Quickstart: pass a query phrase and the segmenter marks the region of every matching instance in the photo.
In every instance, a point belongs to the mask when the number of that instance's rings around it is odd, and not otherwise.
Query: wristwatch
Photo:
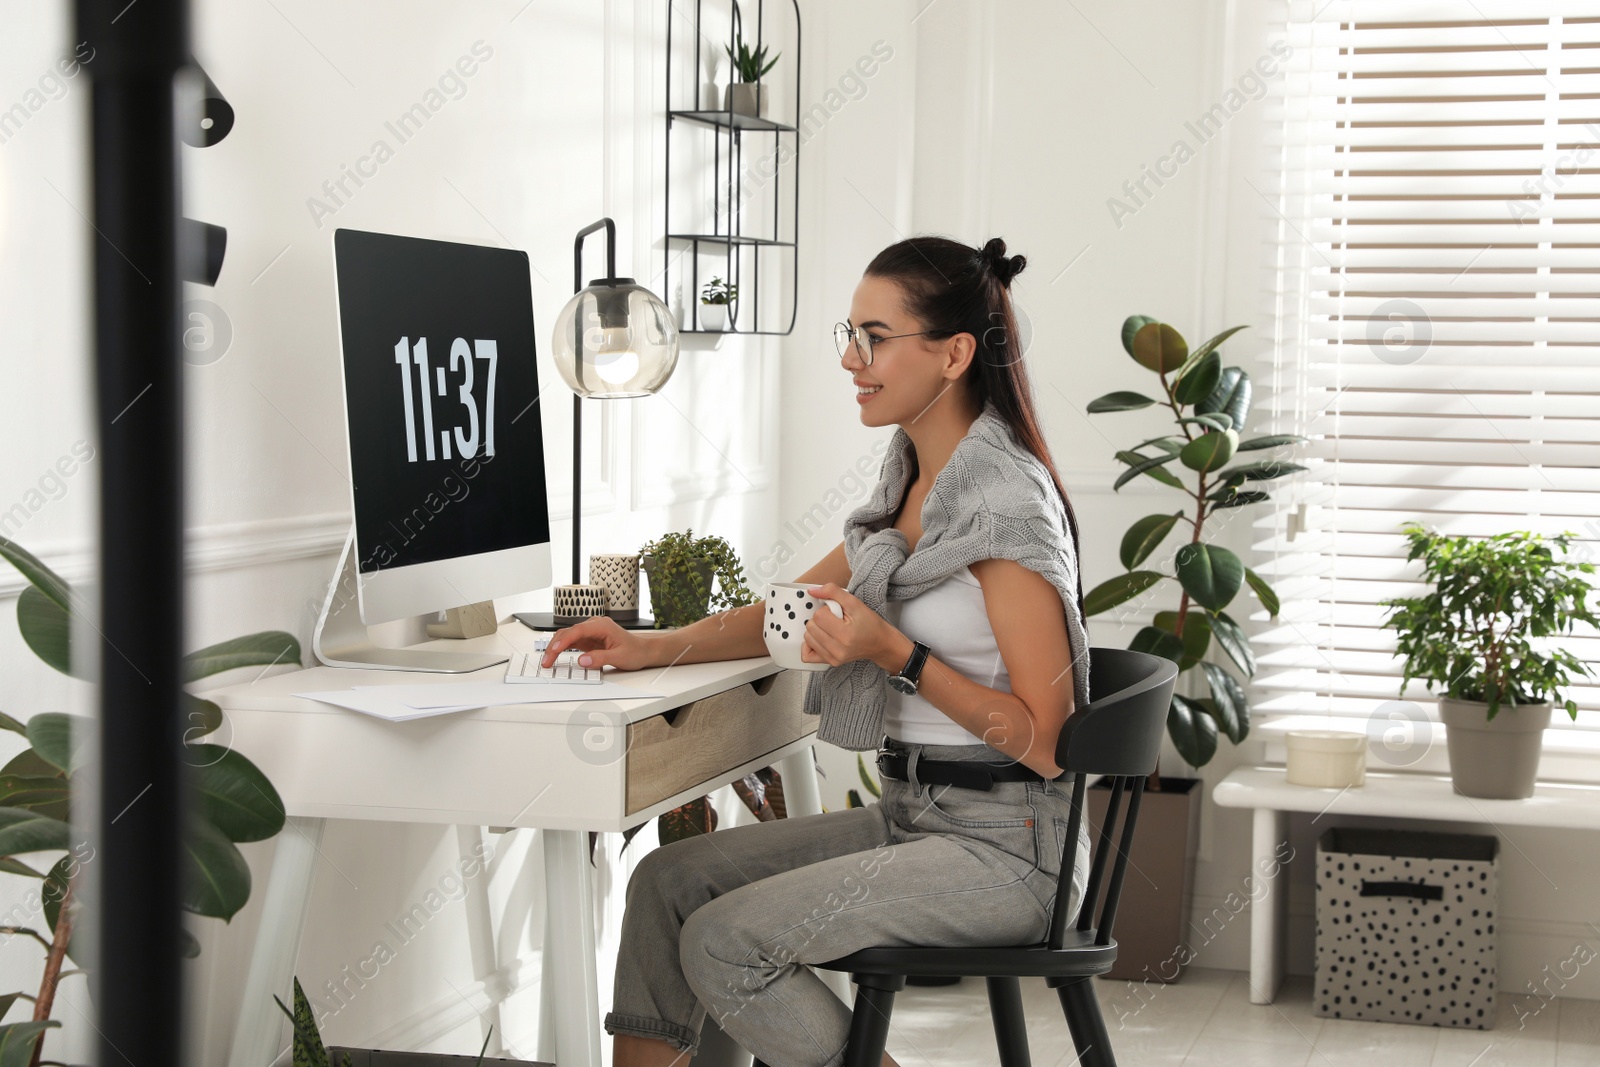
[[[929,645],[913,640],[913,649],[905,665],[899,673],[888,676],[888,684],[898,692],[907,695],[913,695],[917,693],[920,676],[930,651]]]

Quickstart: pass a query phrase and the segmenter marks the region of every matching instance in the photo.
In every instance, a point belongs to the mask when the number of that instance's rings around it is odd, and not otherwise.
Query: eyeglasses
[[[853,327],[846,322],[839,322],[834,328],[834,336],[840,359],[845,357],[851,344],[855,344],[858,354],[866,366],[872,366],[874,347],[887,341],[902,337],[932,335],[941,331],[922,331],[882,337],[875,337],[865,332],[863,328]]]

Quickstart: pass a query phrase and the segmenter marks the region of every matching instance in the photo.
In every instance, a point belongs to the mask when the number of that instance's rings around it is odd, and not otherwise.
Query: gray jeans
[[[1003,762],[1009,758],[986,745],[944,746],[890,742],[887,746],[912,756],[908,783],[884,777],[882,798],[869,806],[736,827],[669,843],[644,856],[628,883],[612,1008],[603,1021],[607,1033],[661,1038],[679,1049],[697,1050],[706,1013],[745,1050],[772,1067],[835,1067],[842,1062],[851,1012],[807,965],[833,960],[863,948],[882,945],[967,946],[1031,944],[1045,939],[1067,832],[1071,780],[996,782],[990,791],[917,782],[916,759]],[[1089,843],[1083,827],[1068,914],[1074,917],[1086,883]]]

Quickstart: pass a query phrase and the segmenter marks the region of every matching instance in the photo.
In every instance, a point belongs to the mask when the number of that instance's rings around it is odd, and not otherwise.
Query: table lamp
[[[665,303],[631,278],[617,276],[615,266],[615,223],[608,217],[579,230],[574,243],[574,295],[556,317],[551,350],[558,371],[573,393],[572,556],[571,583],[581,583],[581,534],[582,408],[584,398],[611,399],[645,396],[657,392],[671,376],[678,358],[678,330]],[[606,235],[606,276],[582,286],[582,253],[584,238],[604,228]],[[518,619],[535,630],[553,630],[567,624],[551,612],[516,613]],[[653,629],[654,619],[641,614],[637,618],[617,621],[629,629]]]

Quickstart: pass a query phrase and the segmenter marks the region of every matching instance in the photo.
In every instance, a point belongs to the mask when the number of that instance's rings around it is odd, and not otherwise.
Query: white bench
[[[1289,785],[1284,767],[1264,766],[1236,769],[1214,788],[1213,798],[1220,807],[1253,809],[1252,871],[1276,870],[1281,860],[1279,848],[1286,840],[1290,812],[1310,812],[1317,823],[1329,816],[1369,816],[1476,823],[1492,827],[1523,826],[1600,831],[1600,785],[1541,783],[1532,798],[1521,800],[1485,800],[1455,794],[1448,775],[1368,771],[1364,787],[1337,789]],[[1250,970],[1251,1001],[1271,1004],[1283,977],[1287,893],[1285,887],[1271,887],[1252,904]]]

